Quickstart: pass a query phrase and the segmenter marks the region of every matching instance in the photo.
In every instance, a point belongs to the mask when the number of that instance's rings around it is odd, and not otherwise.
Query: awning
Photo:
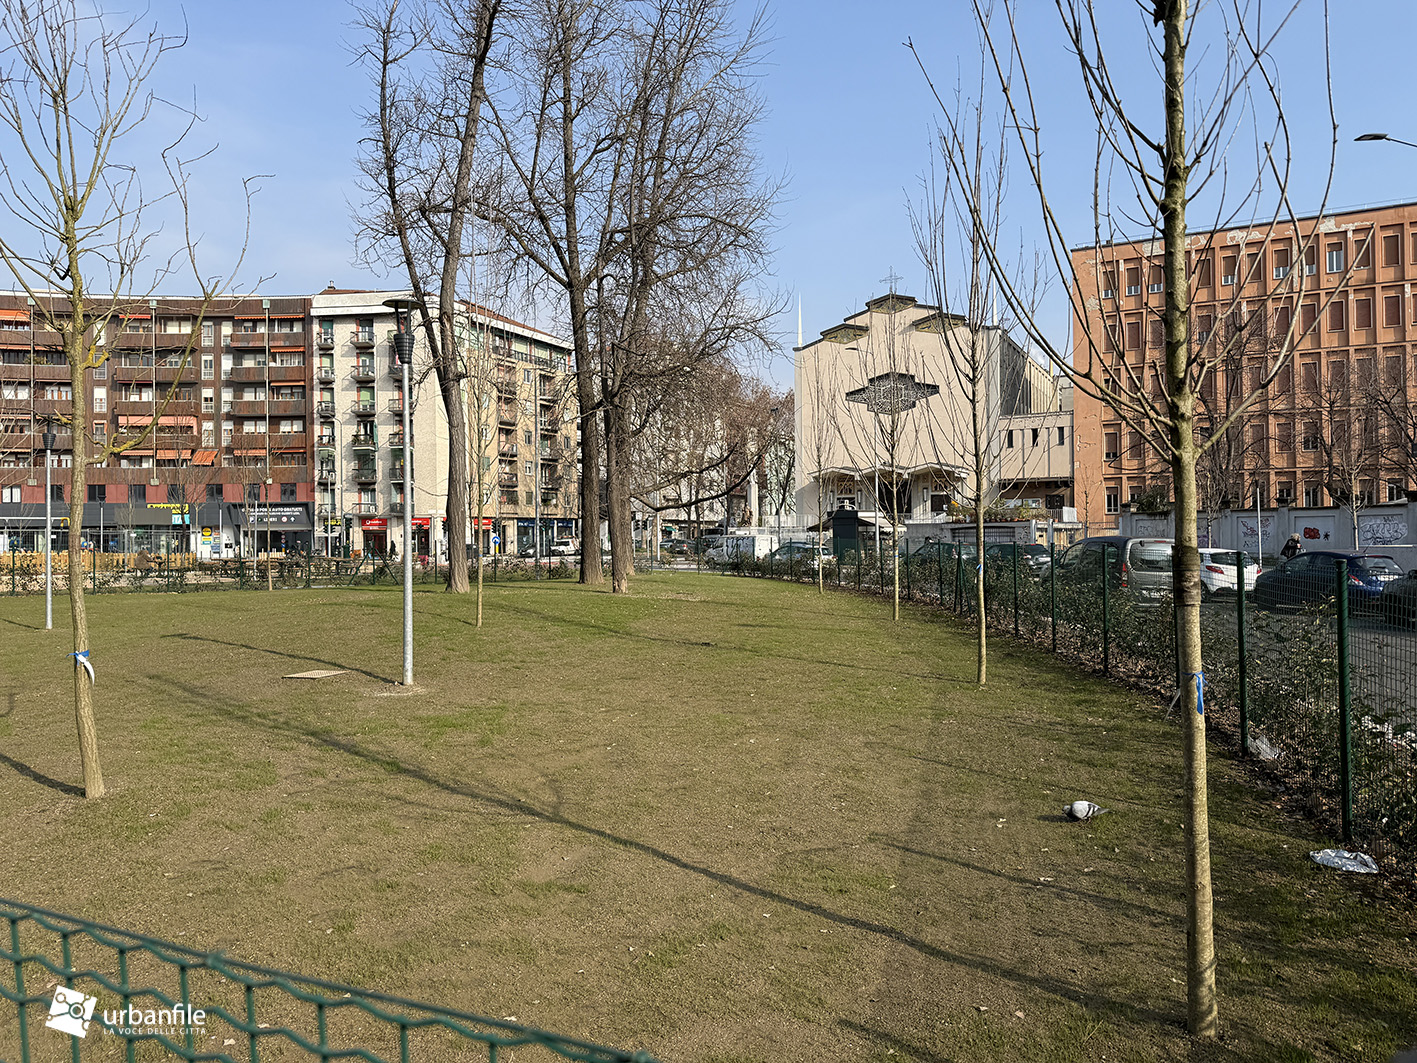
[[[291,319],[303,319],[306,315],[302,312],[295,313],[270,313],[238,315],[233,315],[234,320],[253,321],[264,320],[268,318],[272,320]]]
[[[191,458],[193,452],[189,450],[159,450],[156,455],[157,460],[187,460]]]
[[[306,351],[304,345],[280,345],[272,344],[269,349],[274,353],[298,353]],[[272,368],[299,368],[301,367],[281,366],[273,366]]]
[[[215,464],[218,453],[216,450],[202,450],[196,452],[193,457],[192,462],[194,465],[205,466],[211,466]]]
[[[117,316],[124,320],[150,320],[151,316],[149,313],[121,313]]]
[[[28,310],[12,309],[0,309],[0,320],[13,321],[24,321],[28,322],[31,316]]]

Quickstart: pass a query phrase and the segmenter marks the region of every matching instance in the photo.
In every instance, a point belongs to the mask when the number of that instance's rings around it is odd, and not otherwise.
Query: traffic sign
[[[500,544],[501,540],[499,535],[494,534],[491,538],[491,543],[495,546]]]

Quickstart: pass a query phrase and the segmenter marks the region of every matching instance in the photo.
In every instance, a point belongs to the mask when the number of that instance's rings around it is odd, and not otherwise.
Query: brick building
[[[1188,239],[1192,293],[1191,342],[1231,346],[1202,388],[1197,420],[1202,431],[1232,411],[1245,392],[1259,384],[1264,363],[1291,324],[1310,331],[1264,396],[1217,445],[1198,471],[1201,508],[1262,505],[1380,504],[1403,500],[1414,485],[1413,417],[1417,399],[1417,204],[1398,204],[1264,226],[1192,233]],[[1071,255],[1088,324],[1102,359],[1127,360],[1155,402],[1161,395],[1163,285],[1160,241],[1140,241],[1077,249]],[[1164,507],[1172,497],[1169,466],[1107,407],[1078,388],[1075,398],[1075,477],[1080,518],[1094,528],[1115,525],[1122,507]],[[1074,366],[1082,368],[1090,354],[1084,326],[1074,325]]]

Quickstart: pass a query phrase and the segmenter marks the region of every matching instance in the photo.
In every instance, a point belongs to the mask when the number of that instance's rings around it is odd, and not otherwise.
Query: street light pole
[[[383,303],[395,310],[396,329],[393,340],[394,351],[401,369],[403,452],[404,456],[403,557],[403,686],[410,689],[413,684],[413,627],[412,594],[413,565],[412,553],[412,512],[413,456],[410,420],[410,387],[414,342],[409,311],[420,304],[411,298],[391,298]]]
[[[55,438],[52,423],[47,420],[42,438],[45,455],[45,531],[44,558],[45,584],[45,630],[52,630],[53,624],[52,597],[52,564],[51,560],[52,514],[51,465]]]

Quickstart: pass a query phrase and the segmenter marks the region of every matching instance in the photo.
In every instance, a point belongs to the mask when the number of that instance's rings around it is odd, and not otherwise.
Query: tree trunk
[[[442,399],[449,423],[449,463],[445,525],[448,537],[449,567],[446,591],[464,594],[470,590],[469,567],[466,543],[467,516],[469,508],[468,443],[467,419],[460,388],[460,381],[455,373],[439,373]],[[405,505],[413,505],[412,479],[406,482]],[[443,347],[450,354],[458,349],[455,345]],[[407,446],[413,443],[412,439],[404,441]]]
[[[87,396],[84,389],[86,356],[82,336],[70,337],[69,360],[72,396],[72,465],[70,477],[68,575],[74,660],[74,702],[85,797],[91,800],[104,796],[105,786],[100,764],[98,739],[92,694],[93,686],[79,660],[86,657],[90,648],[86,607],[82,550],[76,549],[76,543],[82,540],[83,513],[86,498],[87,442],[84,428],[88,423]],[[74,327],[79,329],[82,315],[76,314]]]
[[[581,561],[579,582],[586,585],[599,585],[604,582],[600,543],[600,450],[596,422],[595,379],[589,351],[589,340],[586,324],[584,292],[572,286],[568,291],[571,308],[572,336],[576,360],[576,379],[580,429]]]
[[[629,481],[629,436],[628,413],[621,405],[619,396],[613,401],[607,400],[603,420],[605,429],[608,520],[611,551],[612,592],[618,594],[628,593],[629,578],[633,571],[634,544],[631,523]]]
[[[1187,16],[1187,0],[1172,0],[1164,17],[1164,102],[1166,130],[1164,185],[1162,198],[1165,356],[1171,420],[1172,469],[1175,497],[1174,593],[1178,664],[1182,688],[1186,823],[1188,1028],[1193,1036],[1211,1038],[1219,1033],[1208,825],[1206,723],[1203,708],[1203,665],[1200,626],[1200,586],[1197,544],[1197,492],[1195,422],[1196,398],[1188,372],[1189,279],[1187,270],[1185,210],[1188,180],[1185,119],[1185,40]]]

